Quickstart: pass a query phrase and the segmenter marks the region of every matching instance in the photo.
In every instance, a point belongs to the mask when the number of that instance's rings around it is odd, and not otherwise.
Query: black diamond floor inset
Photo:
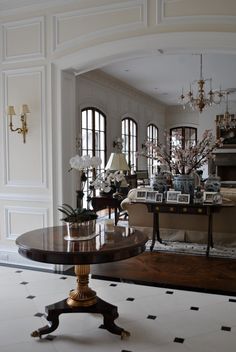
[[[134,301],[135,299],[136,298],[129,297],[125,300],[130,301]]]
[[[198,311],[199,309],[199,307],[195,307],[193,306],[189,308],[191,309],[190,310]]]
[[[30,299],[32,299],[36,297],[37,296],[30,295],[25,298]]]
[[[222,325],[221,330],[226,331],[231,331],[231,327],[225,326],[223,326]]]
[[[24,281],[19,284],[26,285],[29,283],[29,282]]]
[[[37,313],[33,316],[40,317],[44,316],[44,314],[42,313]]]
[[[182,338],[176,337],[174,340],[174,342],[179,343],[183,343],[184,342],[184,338]]]
[[[155,320],[156,318],[157,317],[153,315],[149,315],[148,314],[147,319]]]

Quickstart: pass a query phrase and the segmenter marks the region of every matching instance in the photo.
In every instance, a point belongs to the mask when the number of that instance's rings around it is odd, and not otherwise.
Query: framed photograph
[[[163,199],[163,194],[162,193],[158,193],[157,191],[156,196],[156,202],[161,203],[162,203]]]
[[[216,192],[204,192],[203,195],[203,202],[206,203],[214,203],[214,196],[218,193]]]
[[[167,197],[166,201],[171,203],[175,203],[179,202],[177,200],[179,194],[181,194],[181,191],[167,191]]]
[[[146,201],[156,202],[156,196],[158,192],[156,191],[147,191],[146,194]]]
[[[189,204],[190,200],[190,195],[188,194],[178,194],[177,197],[177,202],[181,204]]]
[[[146,195],[147,191],[141,190],[137,190],[136,197],[136,199],[137,201],[144,200],[142,201],[146,200]]]

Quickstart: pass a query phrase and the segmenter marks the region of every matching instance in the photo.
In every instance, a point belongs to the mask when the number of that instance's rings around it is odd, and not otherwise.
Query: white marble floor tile
[[[235,297],[153,287],[147,286],[93,279],[90,280],[90,287],[96,290],[99,297],[118,307],[119,316],[115,321],[117,325],[130,332],[131,336],[122,340],[118,336],[98,327],[103,323],[103,315],[83,313],[65,314],[60,315],[60,324],[56,331],[48,336],[54,338],[51,342],[46,338],[40,339],[33,339],[30,335],[32,331],[47,324],[45,317],[34,317],[35,313],[44,313],[46,306],[66,298],[70,290],[76,288],[76,278],[72,276],[8,267],[0,267],[1,282],[0,297],[1,301],[0,312],[0,352],[7,352],[93,352],[145,352],[235,352],[236,340],[236,308]],[[25,297],[31,295],[36,296],[31,299]],[[232,302],[228,302],[231,297]]]
[[[215,332],[201,335],[186,340],[185,345],[191,352],[200,352],[198,351],[205,352],[235,352],[236,348],[236,329],[232,329],[234,330],[229,332],[227,331],[223,331],[219,330]]]
[[[1,321],[0,322],[0,352],[3,345],[4,346],[8,346],[11,344],[15,344],[25,342],[31,342],[32,340],[32,336],[31,338],[30,333],[34,330],[38,328],[38,325],[41,325],[44,321],[40,318],[32,316],[33,317],[25,317],[12,319]]]
[[[53,345],[51,341],[45,340],[34,340],[32,338],[30,342],[23,342],[6,346],[1,346],[1,352],[56,352],[55,346]]]

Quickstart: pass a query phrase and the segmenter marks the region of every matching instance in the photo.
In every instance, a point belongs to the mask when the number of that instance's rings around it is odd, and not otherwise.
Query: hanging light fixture
[[[229,91],[225,91],[225,94],[226,110],[224,114],[225,115],[218,115],[216,118],[216,126],[222,130],[229,130],[235,128],[236,128],[236,118],[234,114],[230,114],[229,111],[229,104],[228,97],[230,93]]]
[[[212,89],[212,80],[211,78],[205,79],[203,78],[202,65],[202,54],[200,54],[200,76],[199,80],[196,80],[191,83],[190,82],[190,87],[189,91],[185,95],[182,89],[182,93],[180,97],[180,101],[183,106],[184,110],[187,105],[189,105],[193,110],[201,112],[200,113],[206,108],[213,105],[214,104],[220,104],[223,96],[221,89],[214,91]],[[205,87],[206,83],[209,83],[209,90],[207,94],[205,91]]]

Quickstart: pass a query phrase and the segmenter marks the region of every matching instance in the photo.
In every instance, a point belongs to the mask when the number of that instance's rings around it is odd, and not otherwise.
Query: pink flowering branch
[[[222,146],[223,138],[215,139],[211,131],[210,130],[206,130],[203,135],[201,141],[199,141],[194,145],[193,145],[188,148],[182,149],[181,145],[178,141],[183,137],[176,134],[177,140],[176,144],[171,146],[170,141],[170,136],[166,133],[166,144],[164,145],[158,142],[153,142],[147,141],[145,144],[145,148],[137,154],[158,161],[162,164],[166,165],[173,174],[189,174],[194,171],[201,167],[211,159],[214,157],[213,152],[216,148],[220,148]]]

